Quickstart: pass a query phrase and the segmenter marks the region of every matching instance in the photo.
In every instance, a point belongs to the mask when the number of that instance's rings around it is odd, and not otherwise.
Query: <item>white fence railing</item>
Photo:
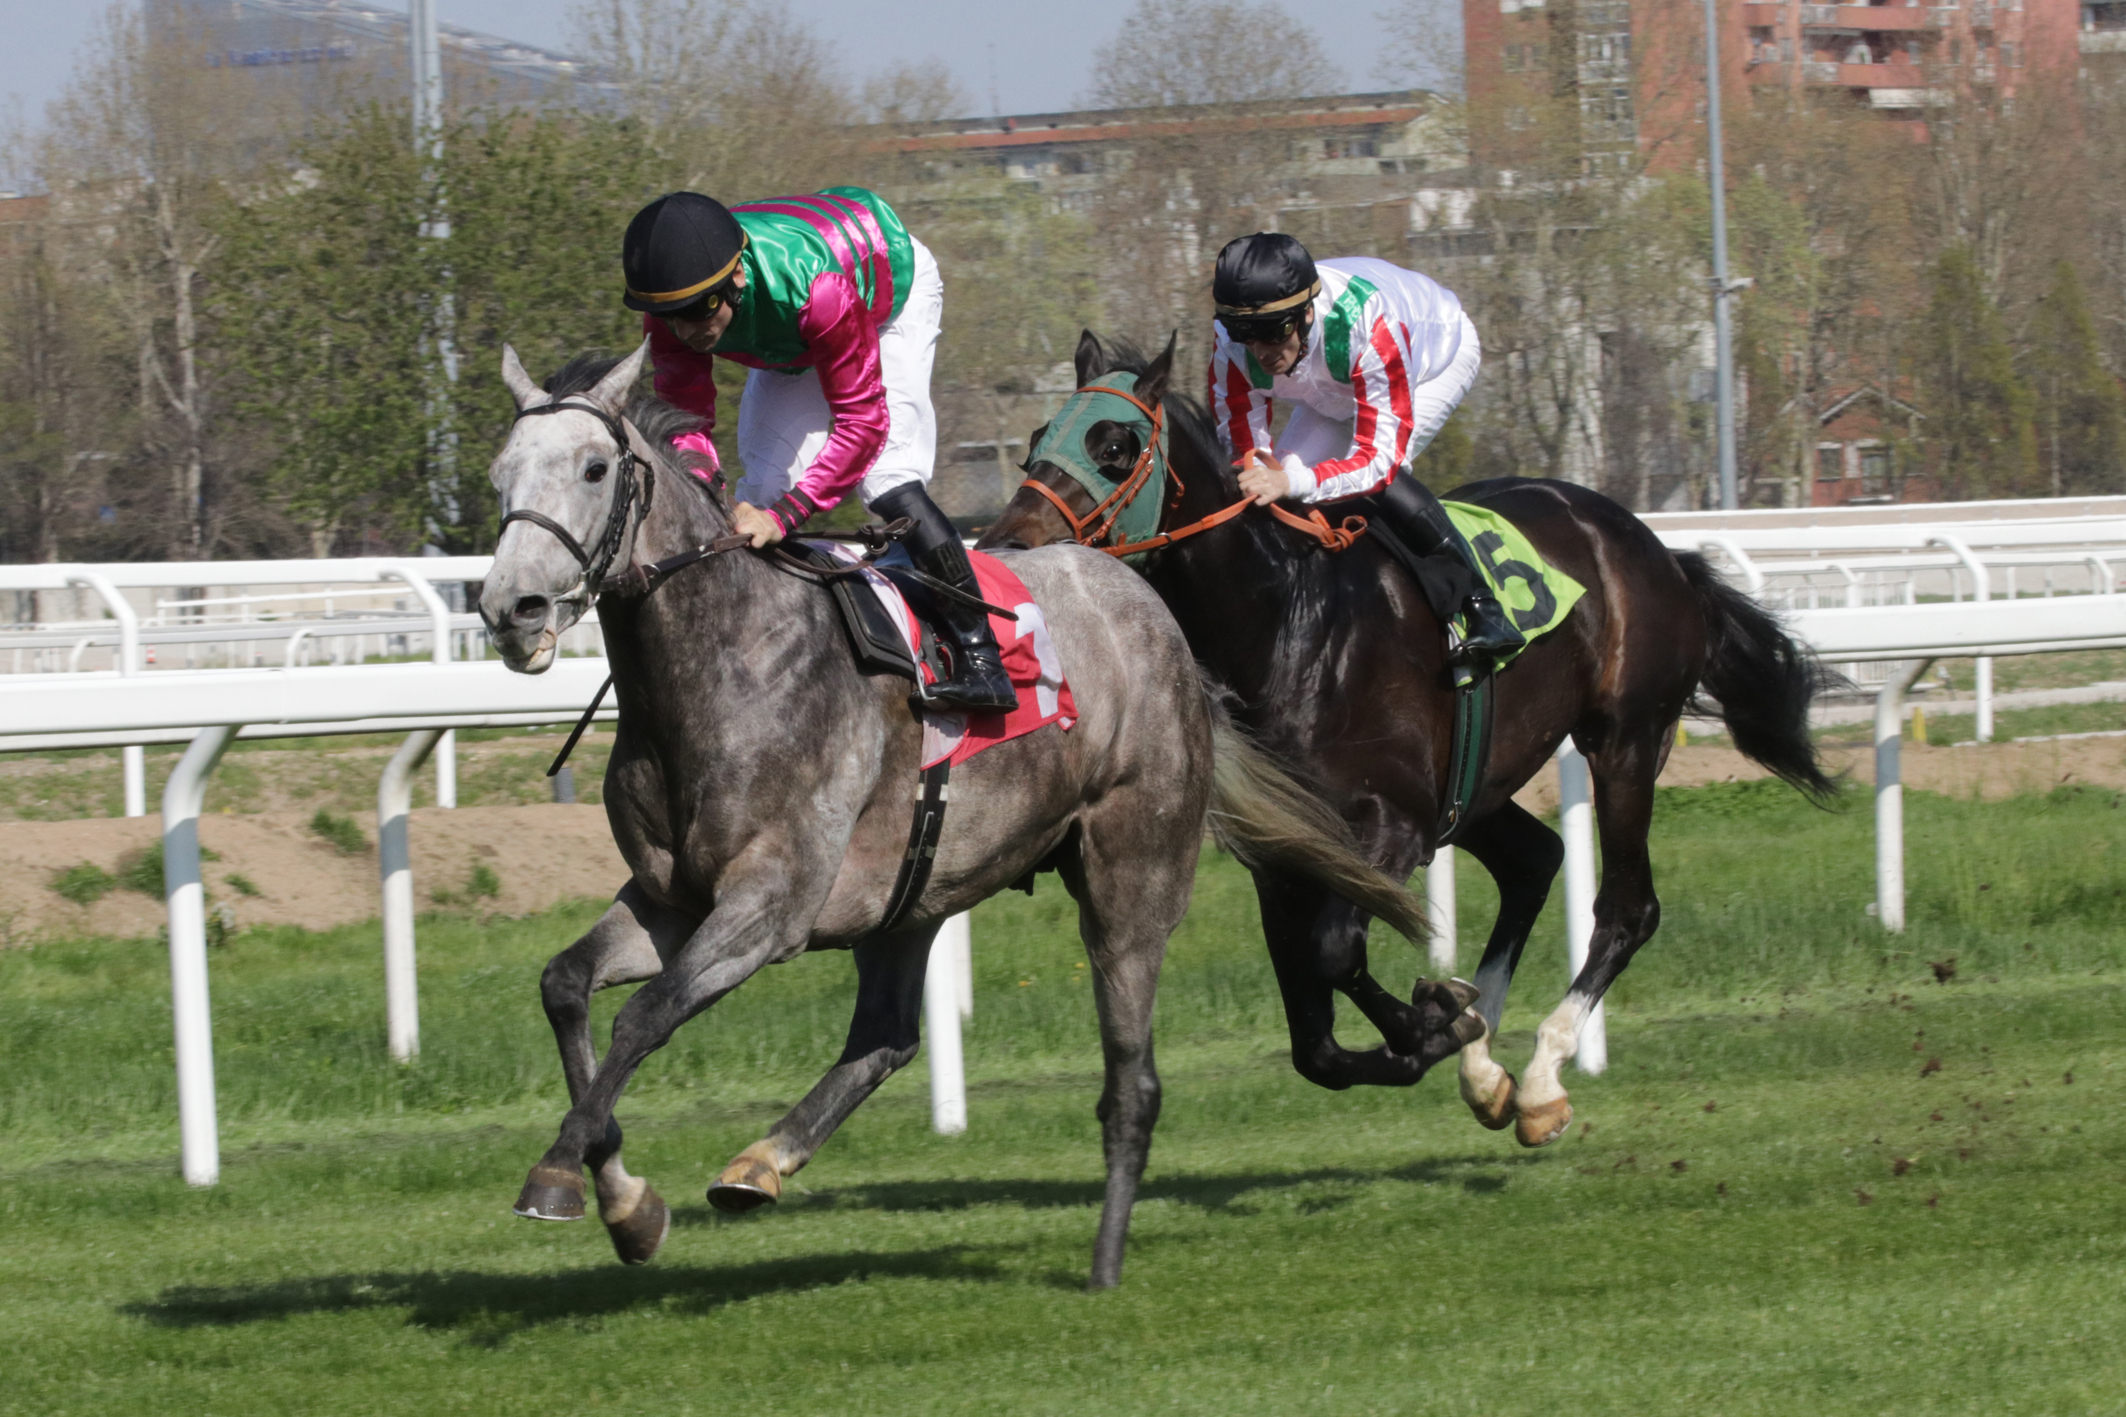
[[[411,885],[405,846],[407,777],[431,751],[443,762],[453,727],[567,722],[578,716],[607,672],[603,660],[561,658],[542,676],[511,675],[498,661],[452,662],[451,639],[468,628],[444,603],[433,582],[483,579],[487,558],[0,568],[0,590],[88,589],[112,612],[118,672],[0,675],[0,752],[126,744],[128,814],[144,814],[140,743],[188,741],[162,797],[184,1176],[199,1185],[219,1177],[197,821],[208,775],[234,738],[402,731],[410,735],[379,784],[380,888],[387,952],[387,1031],[395,1057],[418,1051]],[[1909,591],[1882,602],[1793,609],[1789,624],[1828,662],[1897,664],[1876,696],[1877,915],[1886,930],[1905,927],[1899,747],[1903,693],[1934,658],[2126,647],[2126,596],[2115,595],[2105,550],[2126,558],[2126,515],[2072,521],[2031,519],[1974,525],[1659,527],[1667,545],[1716,551],[1732,573],[1761,595],[1780,576],[1820,575],[1825,552],[1913,555],[1912,573],[1969,574],[1975,600],[1925,604]],[[425,603],[433,663],[140,672],[141,624],[126,588],[254,586],[401,582]],[[964,918],[942,931],[927,978],[926,1033],[931,1055],[934,1124],[940,1132],[963,1129],[967,1118],[958,1025],[972,1007]],[[1568,957],[1576,974],[1590,939],[1597,878],[1585,764],[1568,740],[1559,751]],[[2069,552],[2096,558],[2090,593],[1995,599],[1988,592],[2003,555],[2029,566]],[[1441,851],[1428,876],[1435,927],[1434,963],[1454,966],[1453,852]],[[1582,1031],[1580,1066],[1598,1072],[1607,1056],[1599,1010]],[[199,626],[215,639],[242,625]],[[285,621],[269,633],[295,635]]]

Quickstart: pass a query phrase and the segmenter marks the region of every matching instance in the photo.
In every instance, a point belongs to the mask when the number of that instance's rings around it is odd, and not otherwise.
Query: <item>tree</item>
[[[513,342],[533,369],[550,370],[584,348],[627,349],[641,338],[639,318],[620,304],[616,240],[630,214],[665,186],[666,173],[632,121],[570,111],[461,114],[445,126],[442,163],[431,166],[410,142],[405,108],[371,106],[304,150],[298,173],[225,210],[213,308],[242,381],[236,396],[239,411],[274,435],[269,487],[322,555],[349,533],[406,547],[428,541],[456,554],[490,549],[496,514],[486,479],[487,460],[506,437],[513,406],[499,379],[499,348]],[[438,397],[429,373],[433,352],[447,336],[457,352],[457,375]],[[422,222],[439,206],[452,216],[448,238],[422,236]]]
[[[1186,122],[1161,125],[1151,113],[1126,155],[1112,153],[1088,215],[1118,332],[1156,349],[1178,331],[1177,387],[1200,388],[1208,357],[1210,275],[1217,252],[1227,240],[1274,225],[1281,193],[1268,177],[1288,153],[1287,137],[1254,125],[1252,106],[1336,91],[1343,83],[1310,31],[1273,4],[1215,0],[1139,0],[1112,40],[1096,49],[1093,80],[1082,101],[1093,106],[1152,108],[1193,105]]]
[[[1947,249],[1933,265],[1932,299],[1921,325],[1918,359],[1929,440],[1944,487],[1952,498],[2027,495],[2035,489],[2036,451],[2031,390],[2017,375],[1998,309],[1986,295],[1979,265],[1970,248],[1958,244]]]
[[[1089,102],[1098,107],[1123,108],[1234,104],[1273,99],[1287,99],[1334,92],[1343,80],[1311,31],[1273,3],[1250,3],[1246,0],[1140,0],[1112,39],[1095,48]]]
[[[782,8],[757,0],[577,0],[570,14],[582,53],[619,78],[627,112],[642,124],[641,135],[670,169],[674,184],[705,192],[730,202],[811,189],[844,180],[856,151],[856,106],[828,47]]]
[[[2051,286],[2034,308],[2028,342],[2027,366],[2035,402],[2035,420],[2040,460],[2053,497],[2070,491],[2111,493],[2126,489],[2126,400],[2115,377],[2103,366],[2096,329],[2078,273],[2069,260],[2055,262]]]
[[[106,540],[90,507],[105,502],[116,449],[126,448],[132,431],[127,411],[125,341],[94,294],[69,282],[53,252],[71,236],[52,222],[48,204],[41,203],[0,248],[0,557],[16,561],[58,561]]]
[[[95,216],[110,238],[71,254],[83,279],[111,290],[130,321],[144,449],[167,473],[167,501],[161,512],[169,555],[180,558],[210,555],[229,520],[245,518],[241,498],[215,496],[235,479],[215,476],[214,388],[201,306],[203,284],[220,239],[211,218],[233,187],[281,158],[277,135],[288,127],[289,112],[237,81],[240,71],[199,63],[201,43],[176,7],[151,8],[143,13],[115,3],[100,20],[85,61],[50,115],[36,170],[63,219]]]

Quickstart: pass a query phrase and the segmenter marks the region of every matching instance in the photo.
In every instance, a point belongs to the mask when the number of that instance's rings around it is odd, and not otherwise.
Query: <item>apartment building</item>
[[[1985,86],[2009,97],[2045,72],[2072,76],[2085,54],[2126,52],[2126,0],[1954,0],[1950,3],[1811,4],[1796,0],[1718,0],[1723,89],[1730,99],[1754,90],[1775,89],[1842,99],[1922,131],[1926,111],[1952,101],[1961,86]],[[1704,8],[1697,0],[1464,0],[1466,78],[1473,106],[1492,119],[1494,160],[1511,161],[1515,132],[1531,126],[1540,99],[1569,98],[1584,161],[1592,169],[1645,157],[1658,166],[1694,160],[1704,113]]]

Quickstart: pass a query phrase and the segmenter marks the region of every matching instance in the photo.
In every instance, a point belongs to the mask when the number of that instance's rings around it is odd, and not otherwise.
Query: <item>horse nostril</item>
[[[542,596],[524,596],[519,599],[512,608],[511,617],[513,621],[524,622],[543,620],[550,605],[549,598]]]

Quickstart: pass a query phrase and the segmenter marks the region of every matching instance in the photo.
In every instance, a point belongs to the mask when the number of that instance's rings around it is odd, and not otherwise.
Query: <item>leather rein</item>
[[[554,534],[584,570],[577,586],[555,599],[593,601],[605,592],[641,597],[674,572],[715,556],[748,547],[750,536],[734,532],[653,563],[632,565],[615,576],[611,568],[628,536],[630,522],[648,518],[656,485],[654,466],[635,452],[632,425],[590,402],[555,401],[518,411],[515,420],[563,411],[583,412],[602,422],[618,448],[616,486],[594,556],[567,528],[543,514],[527,509],[511,510],[501,518],[497,535],[515,520],[529,523]],[[868,549],[862,562],[836,568],[821,567],[802,560],[777,544],[765,549],[779,569],[817,583],[861,575],[894,543],[910,536],[915,522],[903,517],[882,527],[867,526],[852,532],[810,531],[806,539],[860,542]],[[938,596],[1009,619],[1013,613],[911,567],[900,572]],[[640,517],[633,515],[639,501]]]
[[[1163,548],[1231,521],[1256,504],[1245,496],[1194,522],[1132,542],[1107,543],[1116,520],[1147,486],[1156,467],[1173,486],[1175,503],[1187,489],[1168,459],[1158,458],[1164,409],[1150,407],[1130,392],[1103,385],[1088,385],[1077,392],[1110,394],[1134,404],[1151,419],[1151,435],[1128,476],[1086,515],[1080,518],[1054,489],[1030,475],[1020,485],[1041,495],[1056,509],[1070,528],[1073,541],[1117,557],[1131,556]],[[1318,509],[1300,517],[1273,503],[1267,509],[1278,521],[1316,540],[1326,551],[1341,552],[1364,535],[1368,522],[1361,516],[1349,516],[1333,526]]]

